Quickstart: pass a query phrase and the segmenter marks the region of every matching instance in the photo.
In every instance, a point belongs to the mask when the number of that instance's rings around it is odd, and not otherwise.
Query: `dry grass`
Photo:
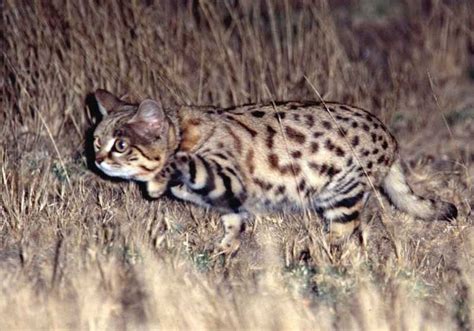
[[[328,2],[298,1],[209,1],[138,1],[101,5],[93,1],[5,1],[2,6],[3,32],[2,105],[0,135],[0,329],[197,329],[426,330],[471,329],[474,316],[474,232],[472,224],[474,159],[473,6],[470,1],[334,1]],[[417,221],[390,209],[382,215],[374,200],[366,214],[368,243],[365,253],[354,239],[337,250],[326,250],[317,222],[307,222],[299,215],[277,215],[258,219],[247,227],[243,248],[231,259],[212,255],[212,245],[222,232],[215,213],[164,198],[154,202],[146,201],[136,184],[103,180],[87,168],[87,131],[93,124],[88,93],[101,86],[136,99],[152,95],[168,106],[182,103],[228,105],[258,100],[316,98],[305,76],[326,99],[340,100],[367,107],[382,118],[399,139],[415,190],[428,196],[438,195],[457,204],[461,215],[454,224]]]

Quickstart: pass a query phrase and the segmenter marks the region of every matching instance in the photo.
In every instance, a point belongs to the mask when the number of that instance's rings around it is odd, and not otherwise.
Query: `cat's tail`
[[[440,220],[447,220],[456,219],[458,212],[454,204],[438,200],[427,199],[416,195],[410,187],[407,182],[401,166],[400,160],[396,160],[392,165],[387,175],[384,179],[382,183],[383,192],[386,194],[390,202],[398,209],[420,219],[429,220],[439,219]]]

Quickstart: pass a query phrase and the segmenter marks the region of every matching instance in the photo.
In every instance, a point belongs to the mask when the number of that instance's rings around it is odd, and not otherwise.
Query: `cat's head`
[[[95,164],[101,171],[110,176],[143,181],[149,181],[162,169],[169,154],[170,146],[174,143],[175,133],[171,122],[164,112],[160,102],[149,99],[145,100],[139,104],[131,104],[124,101],[109,92],[102,90],[96,90],[95,95],[99,108],[103,116],[94,133]]]

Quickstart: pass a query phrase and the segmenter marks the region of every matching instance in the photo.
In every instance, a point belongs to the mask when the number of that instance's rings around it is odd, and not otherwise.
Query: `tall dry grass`
[[[3,3],[1,147],[0,152],[0,329],[251,329],[470,330],[473,326],[474,235],[472,226],[474,109],[473,6],[470,1],[306,1],[133,1],[129,2],[69,1],[7,1]],[[368,245],[364,251],[355,238],[336,250],[326,246],[315,216],[310,223],[299,215],[276,215],[260,217],[247,227],[241,251],[231,258],[213,254],[212,245],[221,234],[218,214],[165,198],[152,202],[145,200],[139,187],[131,183],[106,181],[90,171],[87,161],[88,131],[95,121],[89,93],[100,87],[134,98],[157,97],[169,108],[177,104],[213,104],[221,106],[272,99],[317,99],[309,81],[325,99],[340,100],[369,108],[387,123],[399,140],[414,189],[428,196],[440,196],[457,204],[461,214],[455,223],[421,222],[387,208],[384,214],[374,201],[366,213]]]

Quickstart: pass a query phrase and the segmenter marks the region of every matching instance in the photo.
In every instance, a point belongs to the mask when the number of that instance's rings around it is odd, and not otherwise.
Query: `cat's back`
[[[225,109],[213,108],[204,108],[199,111],[204,122],[212,124],[212,131],[202,148],[207,153],[217,152],[225,157],[227,162],[234,162],[242,176],[249,195],[249,201],[254,201],[254,205],[268,206],[289,205],[301,205],[302,197],[316,194],[331,181],[336,180],[350,171],[365,168],[365,172],[376,182],[384,175],[395,158],[396,150],[396,141],[380,120],[369,112],[359,108],[338,103],[303,102],[292,101],[261,104],[250,104]]]

